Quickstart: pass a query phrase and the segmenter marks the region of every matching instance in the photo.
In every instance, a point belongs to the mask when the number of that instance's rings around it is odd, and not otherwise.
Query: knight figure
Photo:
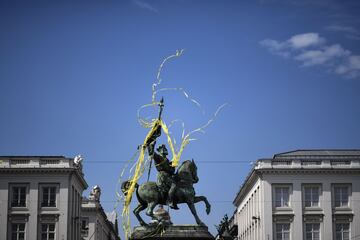
[[[172,166],[172,162],[167,158],[168,152],[164,144],[160,145],[155,149],[157,138],[161,136],[162,127],[161,120],[161,114],[164,106],[162,98],[159,105],[160,109],[158,120],[155,124],[150,135],[142,146],[142,150],[147,150],[151,160],[149,168],[149,176],[151,169],[151,165],[153,162],[157,170],[157,181],[155,182],[148,181],[140,185],[135,182],[135,189],[139,204],[133,211],[140,224],[145,227],[147,224],[140,215],[140,212],[147,208],[146,215],[157,220],[153,211],[156,205],[160,204],[165,206],[165,204],[174,209],[179,209],[177,204],[186,203],[194,217],[198,225],[205,225],[198,216],[194,204],[201,201],[205,203],[206,209],[206,214],[210,213],[211,206],[206,197],[204,196],[196,196],[196,195],[193,185],[199,181],[197,174],[197,167],[194,160],[184,160],[175,172],[175,167]],[[121,189],[125,196],[126,196],[131,185],[131,180],[126,180],[121,185]]]
[[[156,183],[164,199],[167,199],[168,206],[174,209],[179,209],[176,202],[175,203],[174,194],[176,190],[176,178],[175,169],[172,165],[172,162],[167,158],[168,152],[167,148],[164,144],[160,145],[154,152],[154,149],[156,144],[156,140],[161,134],[161,125],[158,125],[154,133],[150,138],[150,142],[147,146],[148,151],[149,155],[154,162],[156,168],[158,172],[157,175],[157,179]]]

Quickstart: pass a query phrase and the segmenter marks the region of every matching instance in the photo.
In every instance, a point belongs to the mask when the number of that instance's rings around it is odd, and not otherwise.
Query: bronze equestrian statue
[[[141,217],[140,212],[147,208],[146,214],[154,219],[155,219],[155,215],[152,213],[157,204],[168,205],[174,209],[178,209],[177,204],[186,203],[194,217],[198,225],[205,225],[198,216],[194,204],[201,201],[205,202],[206,208],[206,213],[209,214],[212,207],[205,196],[196,196],[193,185],[199,181],[197,174],[197,167],[194,160],[186,160],[179,166],[177,171],[175,173],[175,168],[171,166],[171,163],[167,157],[168,153],[165,145],[162,145],[157,148],[158,154],[154,151],[156,140],[161,134],[161,126],[158,125],[153,134],[149,139],[145,146],[148,149],[149,155],[154,162],[158,172],[157,177],[157,182],[147,182],[140,185],[136,184],[136,194],[139,204],[133,211],[139,222],[143,226],[147,225]],[[125,195],[130,185],[130,181],[127,181],[122,183],[121,189]]]

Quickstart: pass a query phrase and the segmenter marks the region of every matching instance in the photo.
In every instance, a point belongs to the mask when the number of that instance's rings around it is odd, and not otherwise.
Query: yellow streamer
[[[146,144],[148,143],[149,139],[154,133],[158,126],[160,125],[165,135],[172,154],[172,167],[178,167],[183,151],[190,141],[195,140],[189,137],[196,132],[205,132],[204,129],[212,123],[219,112],[226,104],[224,104],[218,108],[213,117],[204,125],[190,132],[185,135],[184,123],[182,122],[183,131],[182,132],[180,148],[177,151],[175,139],[173,141],[170,135],[169,129],[174,121],[170,123],[169,128],[162,119],[157,119],[147,120],[140,117],[141,110],[147,107],[156,107],[161,103],[156,101],[155,100],[157,92],[173,90],[182,92],[185,97],[197,106],[201,108],[200,103],[190,97],[188,93],[182,88],[168,88],[156,89],[162,83],[161,74],[162,70],[166,62],[172,58],[182,56],[183,50],[177,50],[176,53],[165,58],[160,65],[157,73],[156,82],[152,86],[152,102],[144,105],[139,108],[137,112],[138,122],[145,128],[150,128],[150,130],[146,136],[140,150],[139,156],[135,166],[135,170],[133,175],[130,180],[130,185],[124,198],[119,197],[117,192],[118,199],[124,199],[124,204],[122,213],[123,221],[123,227],[125,234],[125,238],[128,239],[131,231],[130,224],[130,217],[129,215],[132,196],[135,191],[137,183],[145,170],[147,161],[145,163]],[[130,173],[131,174],[133,168],[131,168]],[[121,177],[122,179],[123,172],[122,171]]]
[[[125,231],[126,239],[128,239],[128,235],[130,232],[130,220],[129,215],[130,209],[130,205],[133,193],[134,193],[136,185],[144,170],[143,166],[146,147],[146,145],[149,139],[153,134],[160,123],[160,120],[155,120],[152,125],[151,129],[146,136],[142,146],[141,147],[134,174],[130,181],[130,185],[126,196],[124,202],[124,207],[122,212],[122,216],[127,218],[125,226]]]
[[[176,151],[173,142],[169,133],[169,130],[165,123],[161,120],[160,123],[163,130],[167,137],[167,139],[170,149],[172,153],[172,167],[177,167],[179,163],[181,155],[185,146],[189,143],[188,138],[183,138],[181,144],[180,150],[177,153]]]
[[[180,49],[182,50],[177,50],[176,53],[165,58],[160,65],[158,71],[157,76],[157,80],[152,86],[152,100],[153,104],[155,102],[156,92],[156,87],[161,84],[162,79],[161,78],[161,73],[164,66],[166,62],[172,58],[178,57],[181,56],[184,50],[185,49]]]
[[[145,138],[140,150],[139,158],[138,158],[134,174],[130,181],[130,186],[125,197],[124,202],[124,207],[122,213],[122,215],[126,223],[124,223],[124,229],[127,240],[130,232],[130,220],[129,215],[130,209],[130,205],[132,198],[132,196],[135,191],[136,185],[141,176],[144,171],[144,162],[146,147],[146,143],[147,145],[149,139],[154,133],[159,124],[167,137],[168,143],[173,156],[172,161],[172,166],[175,167],[178,165],[180,158],[184,148],[189,142],[188,138],[184,139],[182,142],[179,152],[176,151],[167,126],[162,120],[157,120],[152,121],[152,127]]]

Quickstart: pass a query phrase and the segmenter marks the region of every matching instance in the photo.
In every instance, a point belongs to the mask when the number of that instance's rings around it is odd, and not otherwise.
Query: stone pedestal
[[[174,240],[212,240],[216,239],[209,233],[207,226],[189,225],[172,225],[168,226],[164,226],[163,228],[153,226],[145,227],[139,226],[134,228],[133,232],[130,237],[130,240],[163,240],[167,239]],[[165,231],[160,231],[163,229]]]

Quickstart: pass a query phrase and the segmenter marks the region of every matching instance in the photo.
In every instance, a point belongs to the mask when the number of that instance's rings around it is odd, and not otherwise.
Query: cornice
[[[252,189],[251,188],[255,182],[255,180],[260,176],[258,175],[259,171],[257,169],[253,168],[240,188],[240,189],[235,198],[233,201],[233,206],[234,204],[237,208],[237,203],[240,203],[246,195],[246,194],[248,191],[248,189]]]
[[[33,173],[38,173],[36,174],[42,173],[40,174],[49,173],[70,173],[72,172],[76,174],[79,179],[81,183],[84,186],[85,190],[88,186],[83,174],[78,168],[22,168],[18,167],[20,168],[0,168],[0,173],[4,174],[5,173],[14,174]]]
[[[0,168],[0,172],[11,173],[15,172],[16,173],[22,173],[27,172],[25,173],[43,172],[47,172],[51,173],[55,172],[59,172],[63,173],[64,172],[68,172],[77,171],[77,169],[75,168],[22,168],[18,167],[20,168]]]
[[[300,168],[296,169],[292,169],[288,168],[284,169],[280,168],[264,168],[260,169],[257,169],[258,172],[265,173],[270,174],[268,173],[277,174],[320,174],[318,173],[327,174],[360,174],[360,169],[348,168],[335,168],[337,169],[331,168],[318,168],[308,169],[310,168],[302,169]]]

